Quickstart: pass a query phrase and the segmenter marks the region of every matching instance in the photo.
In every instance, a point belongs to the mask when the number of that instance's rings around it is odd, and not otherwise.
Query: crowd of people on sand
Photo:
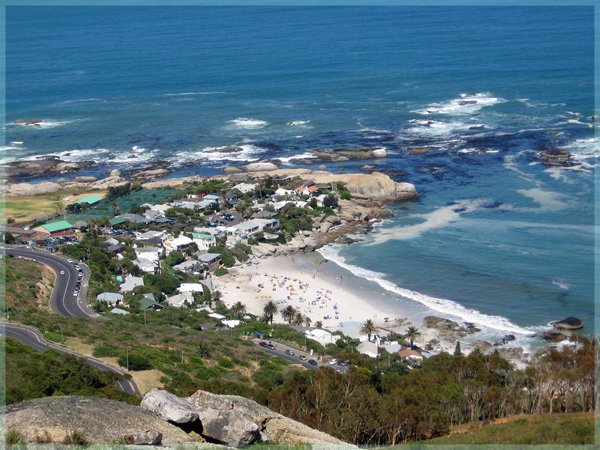
[[[255,273],[249,276],[249,281],[255,288],[255,293],[267,300],[272,300],[278,305],[290,305],[305,315],[320,320],[341,320],[340,311],[338,305],[332,298],[333,294],[332,290],[321,288],[311,288],[309,283],[302,280],[298,277],[255,272]]]

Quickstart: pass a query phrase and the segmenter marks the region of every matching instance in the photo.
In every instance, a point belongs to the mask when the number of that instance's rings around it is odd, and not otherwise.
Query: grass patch
[[[466,432],[458,433],[421,442],[428,444],[463,445],[496,444],[529,445],[541,445],[545,444],[560,445],[575,445],[594,444],[594,413],[560,413],[551,415],[529,416],[517,416],[513,418],[501,419],[497,421],[506,422],[466,428]]]

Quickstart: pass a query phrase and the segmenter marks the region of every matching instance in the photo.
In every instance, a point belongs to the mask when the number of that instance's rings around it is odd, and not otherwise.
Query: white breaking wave
[[[221,91],[202,91],[198,92],[192,92],[172,93],[168,93],[162,95],[164,96],[184,96],[205,95],[211,95],[224,94],[227,92]]]
[[[290,160],[296,159],[300,159],[304,160],[308,159],[312,159],[316,158],[316,156],[310,152],[305,152],[305,153],[293,155],[288,157],[282,157],[272,158],[278,160],[283,164],[292,164]]]
[[[557,286],[563,290],[569,290],[570,288],[570,287],[567,283],[557,280],[553,279],[552,282],[552,284]]]
[[[453,99],[445,102],[437,103],[433,103],[422,109],[411,111],[424,115],[435,114],[458,115],[472,114],[484,107],[493,106],[493,105],[506,102],[505,99],[493,96],[490,92],[483,92],[481,93],[462,93],[459,98]]]
[[[482,199],[475,199],[473,200],[465,200],[459,201],[452,205],[444,206],[426,214],[418,214],[411,216],[423,219],[423,222],[413,225],[380,229],[378,233],[373,236],[373,240],[366,245],[376,245],[384,243],[391,240],[411,240],[419,237],[425,232],[432,229],[441,228],[459,220],[462,214],[472,212],[479,209],[489,201]]]
[[[596,137],[585,139],[578,139],[562,147],[562,149],[569,151],[573,156],[576,160],[581,161],[600,157],[600,140]]]
[[[263,120],[247,118],[237,118],[232,120],[228,121],[228,123],[242,129],[259,129],[269,125],[269,122]]]
[[[86,119],[66,120],[61,121],[52,119],[41,119],[41,121],[33,124],[22,123],[12,122],[7,125],[12,126],[20,126],[25,128],[36,129],[48,129],[75,123]]]
[[[293,120],[295,121],[291,121],[287,122],[287,125],[289,126],[296,127],[311,128],[313,127],[308,124],[310,124],[310,120]]]
[[[375,282],[384,289],[388,291],[409,299],[420,303],[438,312],[458,318],[462,321],[474,323],[480,326],[495,330],[514,333],[524,335],[533,335],[535,332],[517,325],[513,323],[505,317],[499,316],[489,315],[473,309],[469,309],[452,300],[448,299],[433,297],[414,291],[400,287],[394,283],[386,279],[384,274],[376,272],[347,263],[344,257],[339,254],[339,250],[343,247],[334,244],[326,246],[317,251],[325,258],[348,270],[356,276]]]
[[[61,160],[69,162],[75,162],[88,160],[92,160],[96,162],[101,162],[107,159],[99,155],[105,155],[112,152],[111,150],[103,148],[97,149],[78,149],[68,150],[47,155],[37,155],[32,158],[39,158],[47,156],[58,156]]]
[[[257,161],[261,158],[259,155],[267,151],[266,149],[250,144],[235,146],[241,150],[235,151],[228,151],[232,146],[206,147],[199,151],[193,152],[186,151],[178,152],[177,156],[179,160],[190,160],[203,159],[209,161],[227,161],[250,162]]]
[[[453,121],[449,122],[433,120],[413,119],[408,121],[415,125],[405,130],[405,132],[411,135],[438,137],[448,136],[456,132],[465,132],[469,130],[469,127],[477,126],[481,126],[485,127],[485,125],[477,124],[468,124],[458,121]]]

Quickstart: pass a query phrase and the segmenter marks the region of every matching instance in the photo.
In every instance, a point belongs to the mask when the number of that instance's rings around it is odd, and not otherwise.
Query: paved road
[[[69,263],[67,258],[61,255],[19,247],[6,247],[5,254],[34,260],[51,268],[56,274],[55,286],[51,295],[50,304],[52,311],[62,316],[69,317],[95,319],[99,320],[104,318],[93,311],[85,301],[89,284],[90,270],[83,264],[79,264],[83,272],[80,294],[73,296],[79,273],[75,267],[76,262]],[[13,323],[6,323],[2,322],[0,328],[6,336],[15,338],[26,345],[30,346],[39,351],[51,349],[63,354],[69,354],[84,359],[89,363],[102,370],[109,371],[122,375],[128,374],[119,368],[105,363],[95,358],[80,354],[66,347],[46,341],[40,331],[32,327]],[[127,393],[140,396],[141,394],[135,382],[130,379],[116,382],[120,389]]]
[[[319,370],[323,366],[327,365],[317,363],[317,365],[313,365],[308,363],[308,359],[313,359],[309,354],[305,353],[298,352],[297,350],[275,342],[272,343],[276,348],[273,350],[263,347],[259,346],[259,348],[269,354],[280,357],[289,361],[296,364],[299,364],[310,370]],[[297,357],[301,354],[306,355],[307,360],[303,361]],[[284,352],[286,350],[290,350],[294,351],[295,355],[290,355]],[[254,339],[254,342],[258,345],[261,340]],[[316,360],[316,356],[314,358]]]
[[[50,306],[53,311],[58,314],[66,317],[87,318],[99,319],[103,317],[95,313],[85,301],[89,284],[90,272],[88,268],[83,264],[78,264],[83,272],[80,293],[76,296],[73,295],[78,278],[78,272],[75,267],[75,263],[69,263],[67,258],[61,255],[50,253],[43,251],[17,247],[7,247],[5,251],[6,255],[32,259],[51,268],[56,274],[55,286],[50,299]]]
[[[43,336],[40,331],[32,327],[24,325],[12,323],[2,323],[0,326],[0,335],[13,338],[41,352],[52,349],[62,354],[69,355],[84,359],[92,365],[103,371],[109,371],[121,375],[126,376],[127,372],[95,358],[80,354],[64,346],[47,341]],[[129,394],[141,396],[136,384],[130,380],[119,380],[117,383],[121,390]]]

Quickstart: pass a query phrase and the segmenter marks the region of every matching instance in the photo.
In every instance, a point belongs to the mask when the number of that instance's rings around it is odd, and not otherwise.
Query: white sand
[[[261,316],[265,304],[271,300],[276,303],[280,311],[289,305],[311,319],[313,325],[320,320],[325,328],[338,327],[340,322],[353,321],[361,322],[371,318],[377,325],[383,325],[386,316],[391,322],[398,314],[391,309],[375,308],[369,304],[369,296],[367,291],[354,292],[344,286],[343,279],[333,277],[316,264],[307,268],[306,264],[297,267],[293,256],[281,256],[259,260],[259,264],[246,266],[236,269],[237,273],[220,278],[213,278],[217,288],[222,294],[222,299],[228,307],[239,301],[246,305],[247,312]],[[279,323],[285,322],[279,313],[274,318],[274,322]]]

